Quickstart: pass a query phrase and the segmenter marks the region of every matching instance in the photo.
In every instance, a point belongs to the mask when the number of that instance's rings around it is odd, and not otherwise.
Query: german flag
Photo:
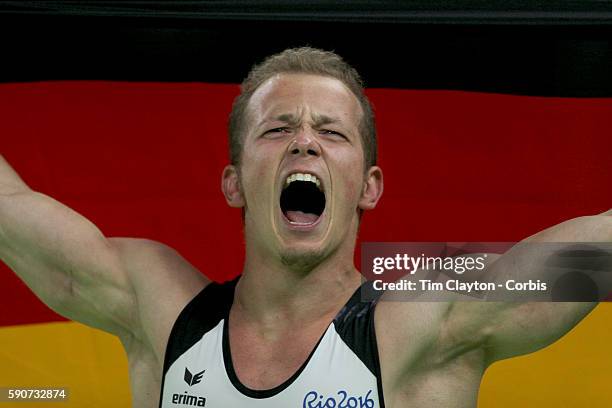
[[[219,188],[221,171],[227,160],[226,121],[239,84],[252,64],[284,48],[307,45],[336,51],[361,72],[376,112],[379,140],[379,163],[385,172],[386,190],[378,209],[364,216],[360,241],[516,241],[566,219],[607,211],[612,204],[612,5],[598,1],[568,2],[491,2],[449,1],[435,8],[427,1],[342,2],[270,1],[242,1],[186,2],[180,1],[126,2],[29,1],[0,3],[0,30],[3,40],[0,62],[0,151],[33,189],[52,196],[90,219],[108,236],[133,236],[159,240],[173,247],[210,278],[221,281],[235,277],[242,270],[243,254],[240,214],[227,208]],[[119,340],[111,336],[64,319],[46,308],[7,267],[0,264],[0,387],[67,387],[71,397],[62,407],[130,407],[127,361]],[[477,407],[612,407],[612,305],[603,303],[563,339],[538,353],[496,363],[485,373]],[[20,407],[49,405],[22,403]]]

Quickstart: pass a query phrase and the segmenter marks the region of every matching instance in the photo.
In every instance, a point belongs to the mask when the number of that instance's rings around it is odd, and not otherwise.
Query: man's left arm
[[[596,306],[598,302],[560,302],[520,301],[513,302],[455,302],[447,318],[445,332],[451,334],[453,339],[461,339],[482,346],[488,364],[498,360],[532,352],[551,344],[570,330]],[[497,282],[511,278],[527,280],[547,279],[546,274],[550,273],[551,253],[543,248],[553,245],[557,254],[571,251],[580,243],[603,243],[603,248],[609,251],[612,245],[612,210],[599,215],[575,218],[549,228],[522,241],[517,250],[512,250],[497,259],[489,268],[488,279]],[[607,270],[599,272],[599,290],[609,294],[612,289],[612,265],[606,265]],[[587,258],[575,260],[575,262],[586,262]],[[612,255],[608,254],[607,259],[612,259]]]

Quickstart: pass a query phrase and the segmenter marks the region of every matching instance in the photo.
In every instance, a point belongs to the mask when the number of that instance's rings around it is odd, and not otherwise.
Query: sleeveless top
[[[211,283],[190,301],[177,318],[170,335],[165,356],[160,403],[160,408],[189,407],[236,408],[384,408],[380,367],[374,324],[374,313],[376,301],[362,302],[360,298],[360,288],[356,291],[329,325],[305,362],[289,379],[272,389],[260,390],[251,389],[241,383],[234,370],[229,344],[228,323],[229,312],[233,301],[236,280],[223,284]]]

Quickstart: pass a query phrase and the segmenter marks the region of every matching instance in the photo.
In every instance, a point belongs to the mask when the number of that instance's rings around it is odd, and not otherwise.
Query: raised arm
[[[126,335],[134,325],[135,302],[132,285],[122,264],[116,247],[89,221],[64,205],[45,195],[31,190],[0,155],[0,257],[29,287],[45,304],[63,316],[118,335]]]
[[[459,302],[453,306],[447,320],[447,329],[452,335],[482,346],[488,363],[510,357],[535,351],[552,343],[569,331],[596,306],[596,302],[518,302]],[[575,247],[575,243],[606,243],[601,247],[608,251],[612,240],[612,213],[608,212],[600,215],[576,218],[552,227],[528,238],[524,242],[535,243],[535,248],[545,248],[545,246],[538,247],[538,243],[556,243],[553,248],[559,248],[562,253],[566,242],[568,251]],[[488,280],[501,282],[509,277],[524,280],[542,278],[548,268],[544,265],[552,258],[549,252],[530,249],[525,245],[526,250],[515,252],[511,251],[498,259],[491,267],[491,274]],[[612,265],[607,265],[599,282],[603,290],[612,290]],[[608,253],[607,260],[612,257]],[[590,269],[586,265],[583,270]]]

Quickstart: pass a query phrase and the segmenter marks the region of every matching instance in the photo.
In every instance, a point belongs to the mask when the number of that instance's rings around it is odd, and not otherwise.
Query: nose
[[[315,139],[309,132],[304,130],[299,130],[296,134],[294,138],[291,142],[288,148],[288,153],[292,156],[310,156],[319,157],[321,154],[320,146]]]

